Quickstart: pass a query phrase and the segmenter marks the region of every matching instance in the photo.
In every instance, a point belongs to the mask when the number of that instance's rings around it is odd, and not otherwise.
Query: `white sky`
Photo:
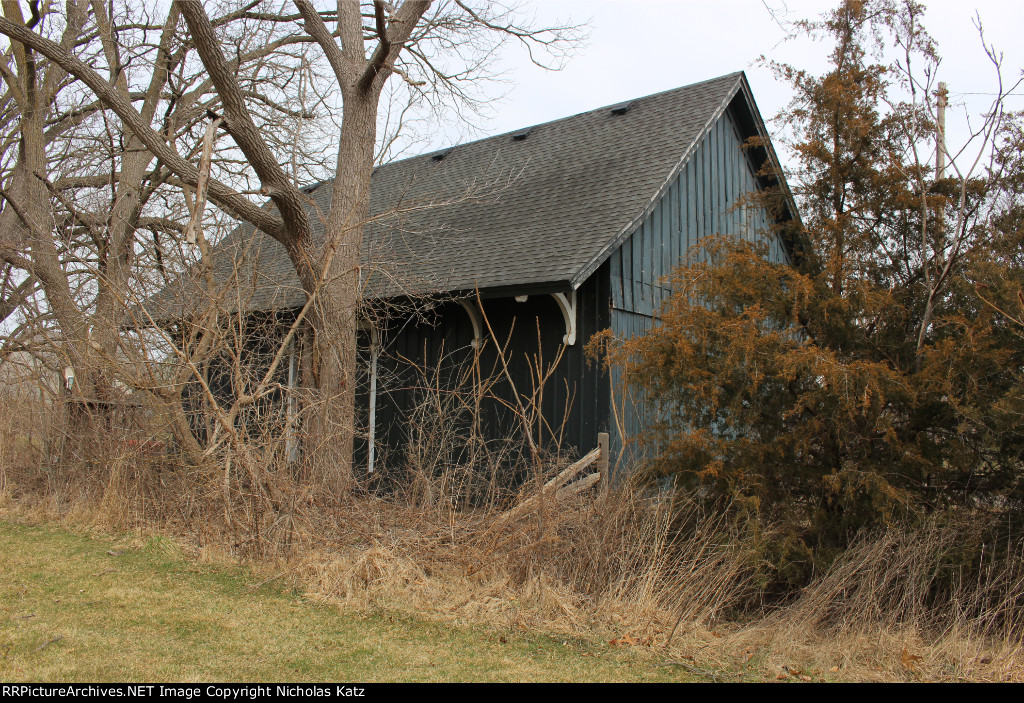
[[[796,0],[534,0],[527,8],[535,11],[540,22],[557,18],[591,22],[590,42],[559,72],[546,72],[531,65],[522,50],[509,50],[505,58],[511,87],[507,97],[494,105],[494,117],[479,123],[481,135],[497,134],[740,70],[745,70],[762,114],[769,121],[789,100],[788,88],[776,82],[769,70],[755,65],[760,55],[821,71],[830,46],[803,38],[783,43],[785,33],[766,8],[765,3],[790,20],[816,16],[836,4],[832,2]],[[962,94],[995,91],[995,73],[972,23],[976,11],[981,15],[986,41],[1004,53],[1004,82],[1015,82],[1024,64],[1024,51],[1019,38],[1024,26],[1024,3],[1020,0],[929,0],[925,26],[937,41],[943,58],[938,79],[947,81],[951,95],[949,126],[951,148],[965,102],[975,115],[985,110],[990,97]],[[1024,97],[1018,96],[1009,99],[1011,109],[1024,109]],[[448,141],[464,141],[453,135]]]

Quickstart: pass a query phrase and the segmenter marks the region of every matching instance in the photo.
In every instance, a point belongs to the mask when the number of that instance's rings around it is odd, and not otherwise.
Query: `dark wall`
[[[401,470],[408,462],[410,442],[424,443],[423,433],[430,431],[429,423],[442,423],[442,430],[467,434],[475,420],[495,457],[513,448],[507,460],[514,461],[515,453],[527,451],[515,398],[538,396],[543,417],[531,425],[533,435],[546,452],[584,453],[597,446],[597,433],[609,430],[609,380],[601,366],[587,359],[583,348],[594,333],[610,325],[610,297],[607,266],[601,267],[577,292],[577,337],[575,345],[563,347],[565,319],[551,294],[530,295],[524,303],[511,297],[485,298],[482,303],[486,318],[479,352],[473,348],[473,325],[467,312],[458,301],[444,301],[417,317],[392,317],[378,324],[380,341],[375,442],[377,469]],[[360,360],[361,378],[359,403],[362,438],[357,449],[357,463],[365,468],[368,395],[369,335],[363,334]],[[503,349],[510,380],[506,376],[498,348]],[[548,376],[538,394],[538,374]],[[457,462],[466,458],[455,455],[449,460]]]

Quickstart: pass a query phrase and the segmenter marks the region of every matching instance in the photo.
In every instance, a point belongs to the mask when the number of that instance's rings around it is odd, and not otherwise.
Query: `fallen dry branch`
[[[40,652],[51,644],[58,642],[63,640],[63,634],[49,639],[46,641],[37,648],[35,652]]]

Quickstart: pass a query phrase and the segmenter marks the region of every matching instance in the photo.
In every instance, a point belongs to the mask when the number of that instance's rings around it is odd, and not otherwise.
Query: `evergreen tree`
[[[715,504],[785,525],[787,537],[770,547],[782,578],[796,584],[829,562],[863,530],[945,510],[1021,511],[1023,325],[1013,322],[1024,277],[1021,132],[1017,122],[998,105],[986,118],[975,147],[991,161],[972,170],[949,158],[951,176],[936,173],[935,71],[939,55],[921,23],[923,7],[913,2],[847,0],[820,21],[802,23],[803,30],[831,38],[830,69],[820,77],[784,64],[773,68],[794,87],[795,98],[783,116],[797,167],[788,175],[803,220],[780,225],[798,245],[795,266],[770,263],[761,247],[721,237],[702,243],[708,257],[682,265],[671,278],[674,292],[649,334],[630,340],[607,339],[608,362],[623,367],[626,381],[643,390],[656,424],[645,440],[657,448],[650,469]],[[780,193],[757,196],[766,208]],[[901,55],[894,63],[881,62],[895,51]]]

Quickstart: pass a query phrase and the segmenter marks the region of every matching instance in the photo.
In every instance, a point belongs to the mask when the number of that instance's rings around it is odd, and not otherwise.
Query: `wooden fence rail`
[[[597,483],[607,474],[609,462],[608,453],[609,437],[607,433],[599,433],[599,446],[572,464],[546,483],[540,491],[498,516],[495,526],[500,526],[516,520],[528,513],[542,501],[550,499],[556,502],[581,492]],[[570,484],[585,469],[596,463],[598,470]]]

